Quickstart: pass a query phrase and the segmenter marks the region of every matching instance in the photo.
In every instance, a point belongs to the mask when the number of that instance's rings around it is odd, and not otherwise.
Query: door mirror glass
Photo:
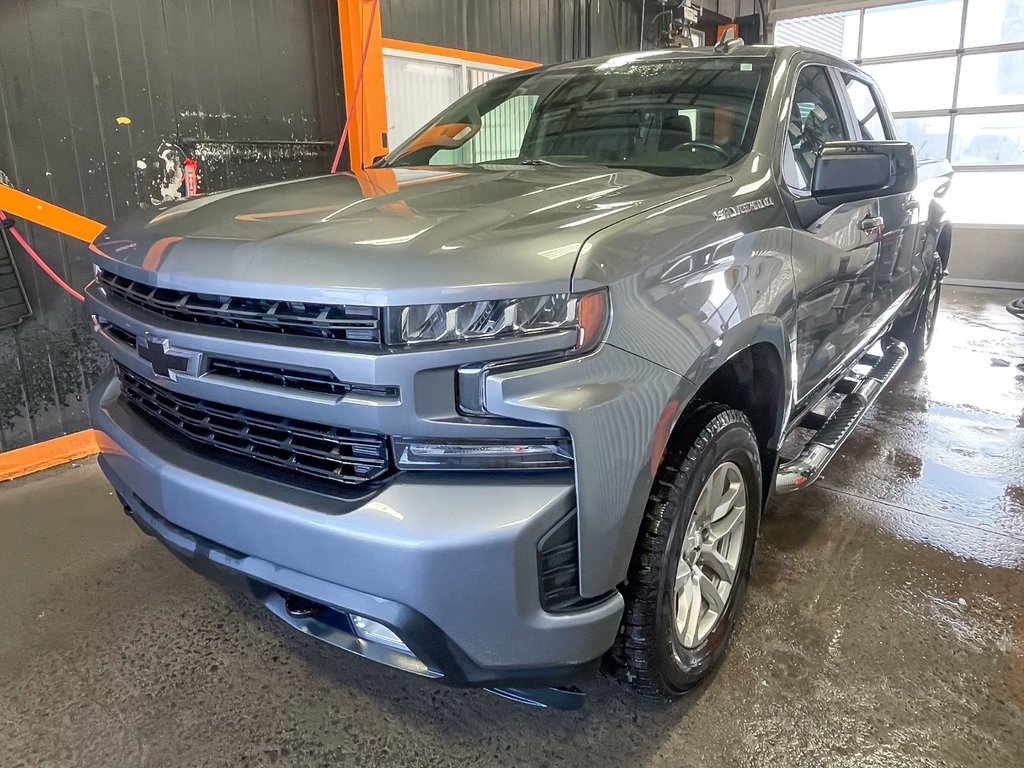
[[[903,194],[913,191],[917,183],[917,168],[914,147],[909,142],[890,141],[873,141],[869,142],[833,142],[825,144],[815,163],[812,184],[812,195],[820,203],[833,205],[876,197]]]

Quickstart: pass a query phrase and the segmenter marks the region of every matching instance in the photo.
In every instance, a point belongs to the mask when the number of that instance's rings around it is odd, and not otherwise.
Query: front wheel
[[[665,699],[681,695],[707,677],[722,659],[747,586],[761,508],[761,467],[756,436],[745,414],[719,403],[698,407],[681,425],[680,439],[657,474],[625,588],[626,608],[619,634],[607,660],[615,675],[644,695]]]

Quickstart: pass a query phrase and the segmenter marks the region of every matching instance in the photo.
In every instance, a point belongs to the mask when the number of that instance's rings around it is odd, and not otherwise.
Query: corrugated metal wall
[[[149,202],[179,194],[176,171],[183,146],[200,161],[200,189],[206,191],[327,171],[343,116],[336,0],[1,0],[0,17],[0,182],[5,172],[13,186],[106,223]],[[34,315],[15,328],[0,330],[0,451],[87,427],[83,396],[107,362],[94,345],[80,306],[48,281],[14,244],[15,259]],[[80,287],[91,277],[85,245],[22,223],[18,225],[42,256],[71,284]]]
[[[388,37],[548,63],[591,55],[633,50],[639,47],[640,0],[432,0],[382,0],[381,12],[383,34]],[[589,16],[591,21],[589,51],[582,21]],[[656,12],[657,2],[648,2],[648,13]]]

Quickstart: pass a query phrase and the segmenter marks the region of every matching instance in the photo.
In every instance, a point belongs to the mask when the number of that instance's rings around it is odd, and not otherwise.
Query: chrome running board
[[[845,378],[835,390],[848,393],[840,405],[822,424],[814,436],[795,459],[780,465],[775,482],[776,493],[787,493],[807,486],[817,480],[826,466],[860,422],[866,412],[896,375],[908,357],[908,348],[901,342],[895,342],[886,348],[882,356],[864,356],[858,364],[872,364],[871,370],[862,378]]]

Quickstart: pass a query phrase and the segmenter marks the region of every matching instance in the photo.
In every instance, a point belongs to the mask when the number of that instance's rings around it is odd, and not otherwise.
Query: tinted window
[[[800,71],[797,82],[788,127],[788,139],[784,147],[783,177],[789,186],[797,190],[809,190],[814,164],[824,145],[829,142],[849,140],[850,136],[827,70],[820,66],[809,66]]]
[[[844,74],[844,79],[855,117],[859,124],[863,140],[871,140],[882,141],[888,139],[881,116],[881,110],[872,90],[865,82]]]

